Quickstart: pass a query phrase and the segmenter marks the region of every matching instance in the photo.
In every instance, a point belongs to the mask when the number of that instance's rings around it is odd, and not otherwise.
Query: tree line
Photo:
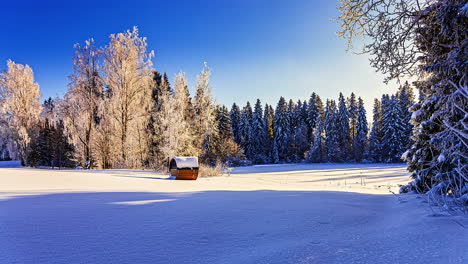
[[[347,98],[340,92],[338,100],[328,100],[324,103],[319,95],[313,92],[308,100],[294,102],[281,97],[275,108],[267,104],[263,107],[258,98],[253,108],[249,101],[241,109],[235,102],[232,106],[229,115],[230,123],[226,123],[223,127],[230,127],[235,141],[244,151],[246,158],[254,163],[303,162],[402,162],[401,157],[411,142],[412,126],[410,122],[411,114],[408,110],[409,105],[413,104],[414,97],[412,89],[406,82],[395,95],[383,95],[381,100],[375,99],[373,121],[371,129],[368,124],[363,100],[353,93]],[[223,106],[219,111],[226,115],[227,109]],[[223,117],[218,120],[228,120]]]
[[[338,100],[323,100],[314,92],[308,100],[294,102],[281,97],[275,108],[258,100],[252,108],[249,102],[241,109],[235,102],[230,109],[214,102],[210,85],[210,69],[205,64],[196,81],[194,97],[190,96],[185,73],[178,73],[171,83],[166,73],[162,74],[152,67],[152,51],[147,51],[146,39],[138,35],[138,31],[135,27],[132,31],[111,35],[108,46],[97,48],[93,39],[85,41],[84,46],[76,44],[73,59],[73,73],[69,77],[70,83],[64,98],[46,99],[43,104],[39,104],[40,92],[30,67],[8,61],[7,68],[1,75],[1,149],[2,159],[19,158],[23,165],[33,166],[103,168],[143,168],[158,169],[165,166],[168,158],[177,155],[198,156],[203,163],[212,165],[219,163],[231,165],[288,162],[399,162],[402,154],[410,144],[411,128],[408,107],[413,104],[412,89],[406,82],[395,95],[384,95],[381,100],[375,100],[372,128],[370,132],[363,100],[352,93],[347,99],[340,93]]]

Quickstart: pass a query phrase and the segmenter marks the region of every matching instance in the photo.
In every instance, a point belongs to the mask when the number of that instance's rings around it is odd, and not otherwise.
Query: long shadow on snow
[[[300,181],[303,182],[323,182],[341,180],[356,179],[360,179],[362,178],[368,180],[384,178],[394,178],[398,177],[409,176],[408,173],[404,173],[402,174],[394,174],[383,176],[379,175],[379,176],[357,175],[341,177],[330,177],[322,179],[316,180]]]
[[[234,167],[231,174],[240,174],[263,173],[276,173],[280,172],[303,171],[326,172],[354,171],[361,170],[363,171],[368,170],[377,170],[400,169],[404,169],[407,164],[401,163],[394,164],[382,163],[375,164],[357,163],[353,164],[347,163],[295,163],[293,164],[271,164],[257,165],[242,167]]]
[[[424,211],[419,204],[415,208],[422,217],[404,216],[410,203],[398,204],[396,199],[388,195],[375,195],[339,192],[261,191],[209,191],[193,193],[93,192],[87,193],[65,193],[18,197],[0,201],[0,263],[303,263],[403,262],[424,263],[430,262],[432,254],[415,254],[412,247],[415,237],[407,234],[417,227],[418,239],[425,242],[418,246],[419,252],[436,252],[441,260],[462,254],[460,260],[466,260],[466,253],[454,251],[451,243],[465,241],[456,239],[457,230],[445,230],[441,233],[437,222],[448,221],[443,218],[424,218]]]

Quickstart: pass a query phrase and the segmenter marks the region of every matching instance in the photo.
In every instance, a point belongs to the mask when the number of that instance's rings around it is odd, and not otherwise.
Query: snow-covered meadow
[[[200,178],[196,181],[175,181],[162,174],[149,171],[119,170],[92,171],[32,169],[22,168],[13,162],[0,162],[0,263],[468,263],[468,253],[466,247],[468,222],[466,217],[456,217],[431,210],[424,197],[416,195],[393,195],[389,191],[397,192],[399,185],[410,181],[404,164],[302,164],[264,165],[236,168],[222,177]]]

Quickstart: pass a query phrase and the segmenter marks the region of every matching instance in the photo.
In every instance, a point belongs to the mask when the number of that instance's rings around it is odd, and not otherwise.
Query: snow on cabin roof
[[[176,162],[177,168],[192,168],[196,167],[197,168],[199,167],[198,162],[198,158],[196,157],[173,157],[173,158]]]

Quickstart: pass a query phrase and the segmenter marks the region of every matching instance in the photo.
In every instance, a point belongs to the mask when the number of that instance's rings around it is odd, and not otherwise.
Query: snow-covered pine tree
[[[468,151],[466,118],[468,105],[467,93],[468,64],[466,64],[468,39],[467,23],[468,15],[468,5],[465,0],[403,1],[372,0],[360,1],[347,0],[342,2],[339,8],[342,14],[339,18],[342,22],[342,31],[338,33],[340,37],[347,38],[351,47],[353,37],[370,36],[365,43],[363,53],[375,54],[370,61],[372,66],[380,71],[388,74],[386,80],[410,75],[419,77],[416,87],[424,92],[425,98],[422,103],[413,107],[412,121],[416,128],[414,132],[415,138],[413,146],[404,156],[409,163],[409,168],[415,181],[411,185],[403,187],[401,191],[416,190],[424,192],[429,191],[433,196],[443,195],[464,204],[468,204],[468,181],[466,177],[468,173]]]
[[[275,140],[273,142],[273,147],[272,158],[273,162],[277,164],[278,163],[280,162],[278,147]]]
[[[368,140],[367,136],[368,132],[368,127],[365,107],[363,101],[359,96],[357,106],[357,115],[356,134],[353,146],[354,150],[355,160],[359,162],[368,157]]]
[[[333,100],[327,100],[325,112],[325,118],[324,125],[326,138],[325,138],[327,154],[326,160],[332,162],[336,162],[340,161],[340,154],[339,156],[340,150],[339,140],[340,140],[338,131],[339,127],[339,119],[338,112],[336,108],[336,102]]]
[[[376,162],[383,162],[383,132],[382,127],[383,129],[383,124],[382,117],[383,119],[382,107],[381,102],[375,97],[373,108],[373,120],[372,127],[369,139],[369,157],[371,161]]]
[[[313,129],[315,129],[316,125],[317,117],[318,116],[320,115],[318,101],[319,97],[318,96],[315,92],[313,92],[309,99],[307,106],[307,122],[309,129],[309,133],[312,133]]]
[[[241,116],[240,109],[235,102],[233,104],[230,111],[229,116],[231,123],[233,135],[236,143],[240,145],[242,140],[242,138],[240,132],[240,114]]]
[[[274,118],[274,111],[271,105],[266,104],[265,106],[263,118],[264,118],[263,122],[265,131],[264,130],[265,142],[265,147],[264,154],[266,158],[267,156],[267,162],[272,162],[273,160],[273,154],[274,130],[273,126]]]
[[[193,103],[194,113],[193,119],[194,145],[200,156],[214,148],[215,143],[214,138],[217,132],[215,111],[215,105],[212,96],[210,83],[209,83],[211,72],[206,63],[205,63],[200,75],[197,76],[196,92]]]
[[[299,100],[297,103],[293,113],[292,112],[291,119],[295,125],[293,128],[291,135],[291,161],[298,162],[304,159],[304,155],[308,148],[309,143],[308,138],[308,128],[306,118],[307,116],[304,110],[303,103]],[[304,104],[307,108],[307,104],[305,101]]]
[[[286,153],[285,160],[287,162],[293,162],[297,160],[296,151],[295,147],[293,146],[294,142],[295,131],[297,126],[296,112],[296,104],[291,98],[288,103],[287,111],[289,120],[289,134],[288,136],[289,140]]]
[[[356,138],[357,133],[357,129],[358,109],[358,103],[357,103],[355,94],[352,92],[350,96],[347,100],[348,111],[349,117],[349,124],[350,130],[349,134],[350,134],[351,149],[354,150],[354,146]],[[356,154],[353,150],[351,155],[356,156]]]
[[[290,131],[291,127],[290,122],[290,117],[288,109],[288,105],[283,97],[281,96],[276,108],[274,118],[274,150],[273,148],[274,158],[275,162],[284,161],[287,159],[287,154],[288,148],[290,144]],[[277,155],[274,153],[277,152]],[[278,158],[275,157],[278,156]]]
[[[291,98],[288,103],[287,111],[289,116],[290,132],[292,133],[295,128],[297,124],[296,123],[297,120],[296,119],[295,113],[296,109],[296,104]]]
[[[428,72],[426,79],[417,82],[417,88],[424,93],[424,101],[413,108],[412,123],[418,127],[415,142],[406,156],[409,163],[409,168],[415,179],[410,188],[402,189],[430,190],[431,195],[446,195],[453,199],[461,204],[468,205],[468,132],[467,118],[468,100],[468,64],[466,63],[468,55],[468,33],[466,29],[468,24],[468,3],[464,0],[441,0],[432,2],[422,11],[425,15],[421,16],[422,26],[416,41],[418,48],[424,52],[423,71]]]
[[[233,165],[239,165],[240,160],[244,159],[243,153],[240,147],[234,140],[228,109],[223,105],[218,105],[216,108],[216,112],[217,134],[215,137],[215,148],[210,152],[206,155],[207,162],[214,165],[219,161],[224,164]]]
[[[266,163],[265,149],[266,141],[265,143],[266,138],[265,129],[263,119],[263,111],[260,99],[257,99],[254,109],[252,120],[251,140],[252,154],[252,161],[255,163]]]
[[[341,91],[339,95],[338,110],[338,124],[337,130],[338,136],[339,152],[337,157],[339,161],[345,161],[349,159],[354,159],[354,157],[350,157],[350,147],[351,143],[350,136],[350,130],[349,121],[350,121],[345,99]]]
[[[404,134],[404,128],[402,120],[402,110],[395,95],[389,96],[385,95],[382,97],[383,125],[382,129],[383,133],[383,160],[386,162],[397,162],[401,161],[401,156],[405,150],[403,132]]]
[[[308,159],[309,162],[313,162],[318,163],[327,161],[326,152],[327,154],[326,147],[325,130],[324,126],[324,122],[319,114],[316,118],[317,119],[315,123],[316,125],[313,131],[313,141],[310,142],[310,147],[307,159]]]
[[[226,106],[222,105],[218,105],[216,108],[216,118],[218,126],[218,131],[222,138],[229,138],[233,137],[231,122],[229,118],[229,112]]]
[[[17,64],[10,60],[7,63],[7,70],[0,74],[0,117],[2,117],[8,128],[7,131],[10,141],[15,143],[11,151],[13,157],[19,159],[23,165],[28,165],[28,157],[30,150],[29,145],[31,141],[37,134],[37,126],[42,107],[39,101],[40,95],[39,86],[34,80],[33,70],[27,65]]]
[[[414,103],[414,94],[412,89],[406,81],[402,87],[401,85],[397,94],[397,99],[399,104],[402,111],[402,116],[401,114],[402,119],[403,131],[403,138],[402,138],[405,149],[409,149],[412,144],[411,138],[413,126],[410,122],[411,118],[411,113],[409,109]]]
[[[239,130],[241,137],[241,143],[240,145],[243,149],[247,158],[250,160],[254,159],[253,158],[254,150],[252,143],[252,133],[253,113],[252,108],[250,104],[250,102],[247,102],[246,106],[244,106],[241,112],[239,126]]]
[[[159,110],[151,112],[151,115],[154,120],[154,128],[155,132],[151,141],[155,144],[154,155],[150,161],[149,167],[155,169],[162,168],[166,165],[167,159],[173,156],[181,154],[182,145],[189,143],[192,143],[186,131],[187,124],[184,119],[183,113],[187,98],[184,97],[183,88],[186,84],[185,76],[182,72],[176,75],[174,97],[169,94],[168,84],[163,78],[158,92],[159,94],[156,107]]]

